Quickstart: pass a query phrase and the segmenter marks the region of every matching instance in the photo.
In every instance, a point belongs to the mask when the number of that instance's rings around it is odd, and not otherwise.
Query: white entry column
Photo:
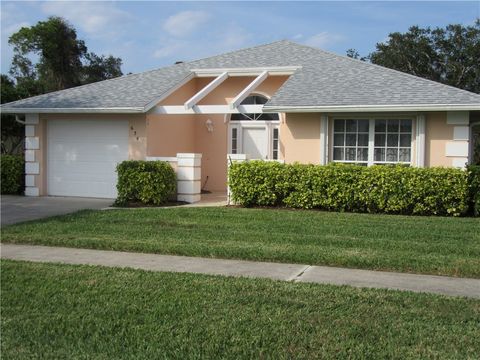
[[[177,153],[177,200],[189,203],[197,202],[201,200],[201,164],[202,154],[194,153]]]
[[[39,130],[39,114],[26,114],[25,119],[25,196],[39,196],[39,188],[36,183],[36,179],[40,174],[40,164],[38,160],[40,147]]]

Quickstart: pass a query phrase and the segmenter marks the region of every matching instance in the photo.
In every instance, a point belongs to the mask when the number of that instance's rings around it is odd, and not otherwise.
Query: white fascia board
[[[471,111],[480,110],[480,104],[421,104],[419,105],[360,105],[320,106],[271,106],[265,105],[263,109],[263,113],[290,112],[364,112],[368,111],[372,112],[393,111],[443,111],[458,110]]]
[[[244,113],[262,113],[263,105],[241,105],[238,107],[233,109],[228,105],[196,105],[189,109],[185,109],[185,106],[171,105],[166,106],[157,106],[152,109],[150,113],[157,114],[170,114],[174,115],[189,114],[221,114]]]
[[[268,71],[264,71],[259,75],[248,85],[233,99],[229,105],[232,109],[237,108],[245,98],[249,96],[251,92],[253,92],[260,84],[266,80],[269,75]]]
[[[206,96],[221,84],[229,77],[227,72],[224,72],[218,76],[198,92],[188,100],[186,101],[184,105],[187,110],[191,108],[195,105]]]
[[[117,114],[130,113],[143,113],[145,108],[139,107],[135,107],[123,108],[117,107],[119,108],[1,108],[0,113],[9,114],[21,114],[44,113],[63,113],[61,114],[70,113],[113,113]]]
[[[221,68],[199,69],[190,69],[198,77],[212,77],[217,76],[226,71],[231,77],[240,76],[257,76],[266,70],[270,75],[291,75],[297,70],[303,68],[300,66],[281,66],[277,67],[263,67],[241,68]]]
[[[172,94],[195,77],[195,73],[191,72],[189,74],[180,81],[173,86],[162,94],[162,95],[146,104],[143,110],[143,112],[147,112],[154,107],[160,102]]]

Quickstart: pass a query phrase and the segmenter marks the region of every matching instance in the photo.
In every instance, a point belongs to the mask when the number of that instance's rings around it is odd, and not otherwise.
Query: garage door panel
[[[63,139],[78,139],[82,137],[87,137],[91,139],[99,139],[118,138],[120,135],[117,129],[112,129],[112,123],[126,123],[122,120],[51,120],[52,123],[56,124],[51,128],[50,133],[54,138]],[[127,132],[122,135],[128,138],[128,124],[125,128]]]
[[[93,144],[83,144],[76,146],[71,144],[67,145],[57,143],[51,144],[51,150],[52,154],[51,159],[54,160],[71,162],[76,161],[101,161],[105,162],[112,161],[122,161],[124,158],[124,149],[123,149],[117,145],[108,145],[90,146]],[[101,153],[101,160],[98,160]]]
[[[102,162],[93,163],[95,162],[78,162],[67,164],[59,161],[55,161],[51,163],[56,172],[52,172],[49,177],[56,176],[60,176],[64,178],[73,178],[81,176],[87,180],[90,178],[94,179],[100,177],[105,178],[109,175],[109,178],[116,178],[116,165],[110,162],[106,163]]]
[[[48,190],[50,195],[65,196],[76,196],[113,198],[117,197],[116,188],[117,179],[116,166],[119,162],[128,159],[128,121],[108,120],[49,120],[48,126]]]
[[[51,185],[57,190],[55,191],[60,194],[56,196],[71,196],[103,198],[115,198],[117,195],[116,187],[112,188],[112,183],[103,181],[104,182],[90,182],[90,188],[88,192],[88,196],[85,195],[85,191],[83,188],[85,182],[81,182],[71,181],[67,182],[62,179],[48,179],[51,181]]]

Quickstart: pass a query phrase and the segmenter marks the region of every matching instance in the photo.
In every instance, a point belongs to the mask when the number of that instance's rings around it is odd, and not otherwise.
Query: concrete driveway
[[[65,214],[84,209],[100,209],[112,205],[114,199],[100,199],[88,198],[66,197],[29,197],[9,195],[1,195],[1,226],[25,221],[38,219],[51,216]]]

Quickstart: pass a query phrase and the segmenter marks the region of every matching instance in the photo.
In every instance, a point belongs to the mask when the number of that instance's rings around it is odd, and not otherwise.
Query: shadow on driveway
[[[80,198],[76,197],[31,197],[8,195],[1,195],[1,226],[58,215],[74,212],[84,209],[100,209],[112,205],[113,199]]]

